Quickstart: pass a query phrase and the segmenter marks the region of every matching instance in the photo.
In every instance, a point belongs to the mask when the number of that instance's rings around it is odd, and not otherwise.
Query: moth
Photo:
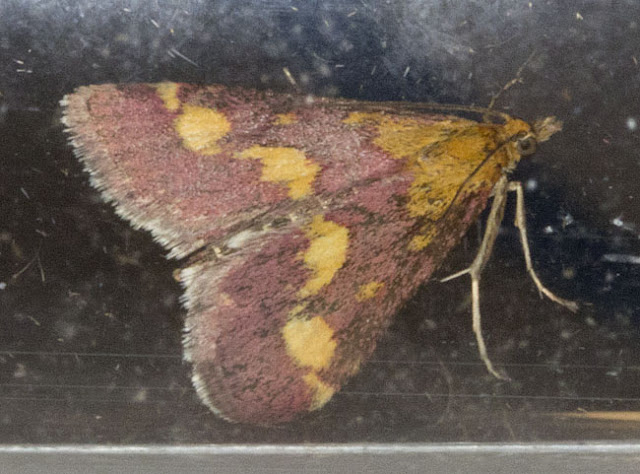
[[[507,192],[513,189],[519,195],[517,216],[528,270],[541,292],[572,309],[574,304],[555,296],[540,283],[532,268],[526,236],[521,185],[507,180],[518,161],[560,129],[561,123],[551,116],[530,124],[494,110],[400,102],[369,102],[210,85],[166,83],[108,85],[83,86],[62,99],[63,120],[75,150],[90,175],[91,182],[133,227],[145,229],[180,262],[179,279],[184,287],[183,302],[187,310],[184,328],[184,356],[193,368],[192,380],[202,401],[215,413],[228,421],[267,425],[285,422],[325,405],[371,355],[396,312],[434,272],[493,197],[492,210],[478,257],[466,271],[472,276],[473,322],[481,356],[490,372],[500,376],[489,360],[480,329],[479,276],[490,254],[502,216]]]

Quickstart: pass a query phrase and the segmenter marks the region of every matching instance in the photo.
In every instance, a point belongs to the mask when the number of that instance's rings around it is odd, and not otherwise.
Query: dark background
[[[523,2],[519,1],[236,1],[1,1],[0,10],[0,443],[103,443],[500,441],[618,439],[637,438],[640,425],[640,278],[640,132],[633,124],[640,120],[640,5],[634,1]],[[235,85],[376,100],[432,101],[484,105],[522,69],[521,81],[502,95],[495,107],[528,120],[556,114],[566,127],[516,170],[516,178],[525,182],[531,248],[541,279],[555,292],[582,304],[576,315],[538,296],[524,269],[516,233],[508,216],[481,288],[485,335],[493,361],[514,379],[508,383],[491,378],[479,361],[471,328],[468,281],[430,282],[404,308],[373,359],[325,408],[296,423],[272,429],[232,425],[215,418],[197,399],[189,379],[189,367],[181,362],[181,289],[171,276],[175,266],[145,232],[134,231],[92,190],[61,129],[58,100],[77,86],[94,83],[168,80]],[[442,277],[469,264],[477,249],[478,229],[470,233],[438,273]],[[618,421],[568,418],[566,413],[583,414],[594,411],[628,412]],[[288,68],[297,84],[290,84],[282,68]]]

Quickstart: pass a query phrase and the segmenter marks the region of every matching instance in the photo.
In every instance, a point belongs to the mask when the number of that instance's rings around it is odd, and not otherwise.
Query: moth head
[[[546,141],[555,133],[562,129],[562,122],[558,120],[554,117],[550,116],[536,121],[533,125],[529,125],[517,119],[512,119],[505,127],[510,135],[510,141],[517,152],[521,156],[528,156],[534,154],[537,148],[537,144]]]
[[[533,154],[536,150],[537,144],[548,140],[555,133],[562,130],[562,122],[553,116],[550,116],[545,118],[537,120],[532,126],[530,132],[519,136],[516,141],[516,147],[521,156],[525,156]]]
[[[532,133],[522,132],[511,138],[515,143],[516,149],[518,153],[522,156],[526,156],[531,155],[536,152],[537,145],[537,141],[535,136]]]

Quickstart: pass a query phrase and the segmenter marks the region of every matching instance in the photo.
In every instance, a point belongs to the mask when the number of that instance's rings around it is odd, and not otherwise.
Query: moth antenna
[[[531,61],[537,53],[537,49],[534,49],[522,65],[518,69],[515,76],[509,81],[495,94],[493,96],[487,108],[489,109],[493,109],[494,105],[501,95],[516,84],[523,82],[522,78],[522,74],[525,68]]]

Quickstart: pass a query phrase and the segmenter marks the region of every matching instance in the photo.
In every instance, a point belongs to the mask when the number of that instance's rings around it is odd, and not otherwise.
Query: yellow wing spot
[[[331,221],[326,221],[322,215],[315,215],[305,233],[310,241],[309,247],[302,256],[307,267],[314,273],[297,295],[302,298],[317,294],[323,287],[329,284],[339,269],[344,265],[349,241],[349,234],[347,228]]]
[[[289,147],[266,147],[255,145],[237,154],[237,158],[245,158],[260,159],[263,165],[261,177],[262,181],[283,183],[287,185],[289,189],[288,195],[293,199],[298,199],[313,193],[312,185],[317,174],[320,170],[320,166],[308,159],[302,151]]]
[[[352,112],[343,122],[347,124],[364,125],[373,125],[377,127],[378,134],[373,142],[396,159],[407,158],[417,158],[425,147],[444,139],[456,129],[478,123],[469,120],[461,119],[452,120],[448,119],[439,121],[432,124],[427,124],[408,117],[400,117],[392,118],[382,113]]]
[[[209,108],[185,104],[182,109],[183,113],[177,117],[174,123],[176,130],[182,139],[185,147],[193,151],[207,155],[218,154],[221,150],[218,141],[224,137],[231,129],[231,125],[223,113],[217,111]]]
[[[282,334],[285,344],[287,353],[298,367],[311,369],[302,378],[311,391],[312,400],[310,410],[318,409],[328,402],[334,394],[335,389],[321,381],[317,374],[319,370],[328,369],[334,356],[337,344],[333,337],[335,333],[322,317],[318,316],[308,319],[302,314],[305,309],[305,305],[297,305],[289,313],[289,320],[282,330]]]
[[[401,117],[374,112],[353,112],[344,120],[346,124],[375,127],[377,133],[372,142],[393,157],[406,160],[408,170],[414,177],[408,191],[407,208],[411,217],[425,217],[432,223],[441,218],[456,198],[481,188],[491,187],[499,178],[501,170],[514,166],[521,157],[512,136],[531,133],[531,126],[518,119],[507,118],[503,124],[483,123],[456,117],[444,117],[431,123],[421,122],[412,117]],[[429,246],[435,234],[433,223],[424,226],[420,235],[414,237],[408,246],[410,250],[417,251]],[[552,116],[534,125],[534,134],[544,140],[562,127]],[[483,166],[486,159],[490,159],[491,165]]]
[[[274,123],[277,125],[287,125],[297,123],[298,119],[295,113],[288,113],[284,114],[276,114]]]
[[[359,303],[366,300],[375,297],[379,290],[384,287],[384,282],[377,282],[373,281],[366,284],[361,285],[356,295],[356,299]]]
[[[289,320],[283,329],[283,337],[285,341],[287,353],[299,367],[309,367],[315,371],[328,368],[335,351],[336,343],[333,339],[333,331],[330,326],[326,323],[322,317],[317,316],[310,319],[306,319],[294,318]]]
[[[163,101],[166,108],[171,111],[175,111],[179,109],[181,104],[177,96],[178,88],[179,88],[178,84],[170,82],[163,82],[155,85],[157,93]]]
[[[463,184],[465,192],[470,192],[479,187],[490,186],[499,178],[500,168],[509,166],[510,161],[514,159],[507,146],[499,149],[502,139],[495,128],[477,124],[464,130],[458,130],[448,138],[436,143],[408,166],[415,177],[409,189],[410,200],[407,205],[412,217],[425,216],[432,220],[438,220],[448,208],[459,193]],[[491,160],[501,166],[480,166],[489,153],[493,153]]]
[[[419,251],[427,247],[432,241],[435,236],[436,232],[434,226],[424,226],[421,231],[422,233],[413,237],[408,246],[409,251]]]
[[[461,184],[465,181],[486,156],[486,149],[494,149],[497,145],[496,127],[461,118],[445,118],[431,124],[420,122],[410,117],[392,117],[379,113],[363,113],[355,112],[348,116],[344,123],[371,125],[377,126],[377,135],[373,142],[393,157],[407,159],[408,167],[415,177],[409,189],[409,201],[407,206],[412,217],[426,216],[433,220],[438,219],[446,210],[458,192]],[[522,126],[522,122],[504,124],[504,130],[507,135]]]
[[[315,373],[311,372],[303,377],[303,379],[311,391],[312,393],[312,402],[309,411],[317,410],[326,404],[331,399],[335,392],[335,389],[320,380],[318,376]]]

